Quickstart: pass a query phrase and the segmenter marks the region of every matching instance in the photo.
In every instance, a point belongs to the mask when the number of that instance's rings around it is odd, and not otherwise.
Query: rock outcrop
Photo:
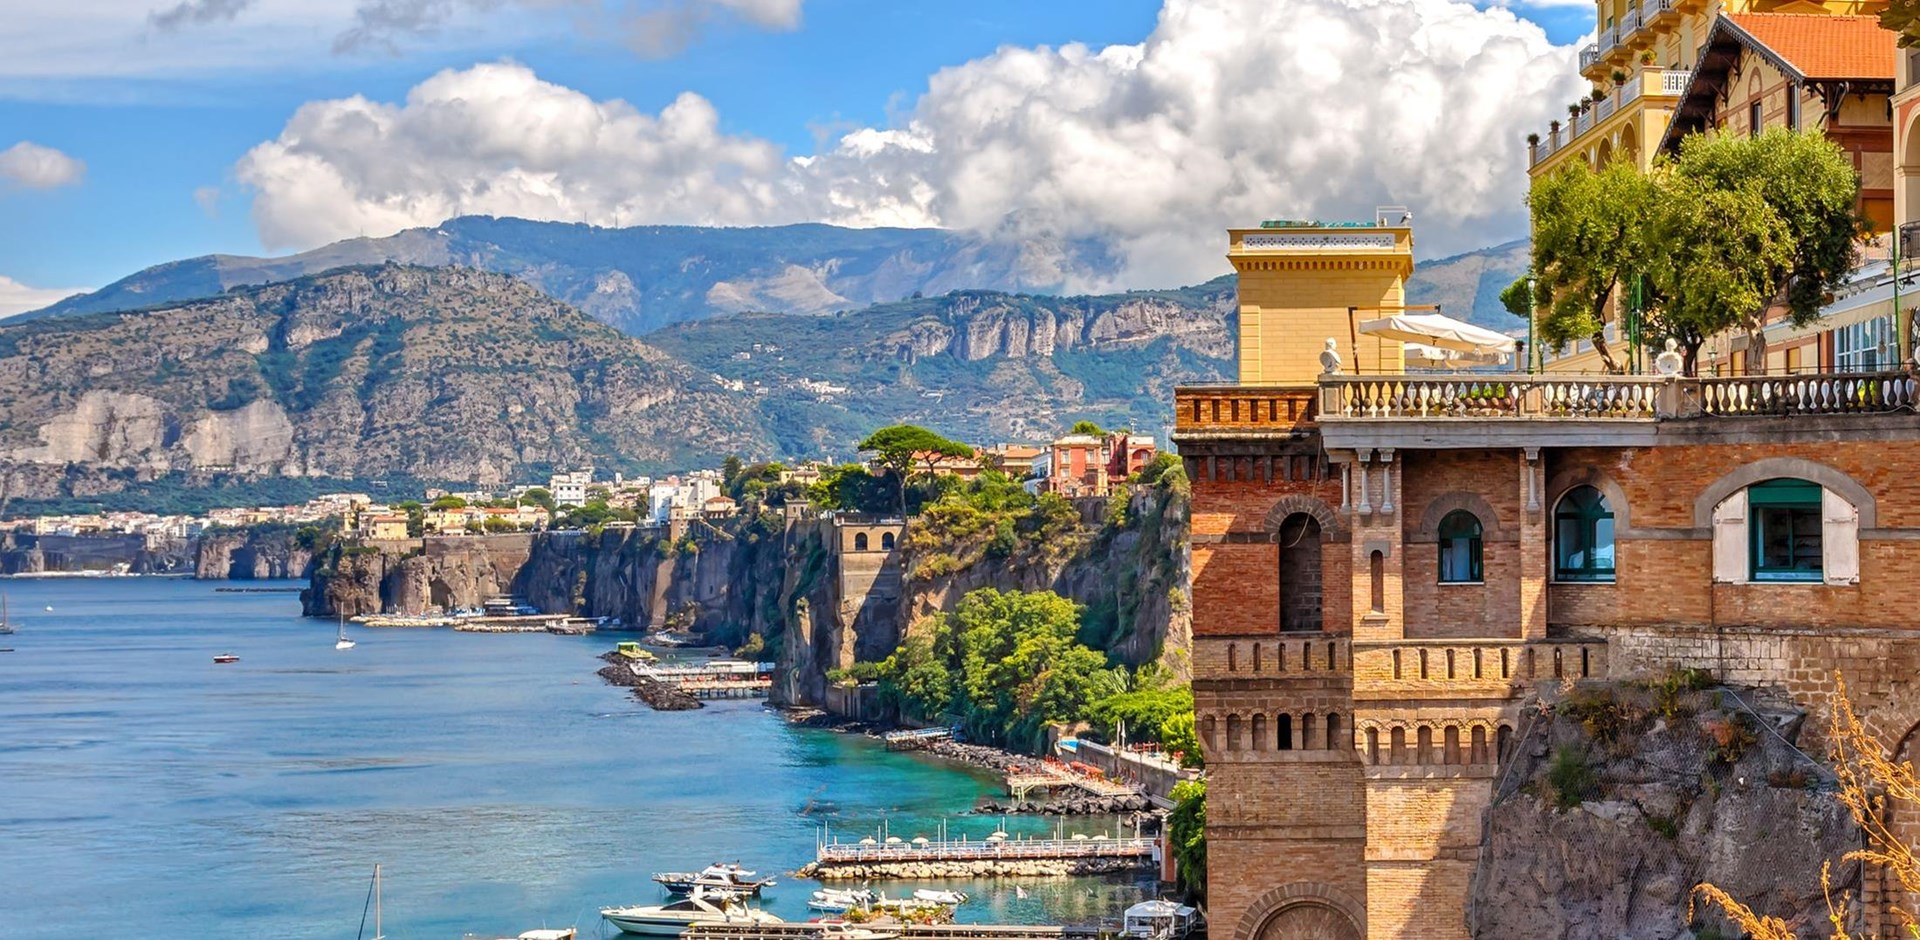
[[[1708,880],[1759,911],[1793,922],[1803,938],[1828,937],[1826,902],[1821,889],[1821,864],[1833,860],[1835,891],[1857,890],[1859,868],[1839,858],[1862,844],[1860,832],[1833,794],[1829,770],[1794,747],[1806,714],[1793,706],[1767,702],[1756,690],[1688,689],[1672,683],[1580,687],[1537,719],[1517,741],[1485,820],[1485,837],[1473,886],[1468,920],[1474,937],[1488,940],[1530,940],[1546,936],[1574,940],[1676,940],[1741,934],[1702,906],[1700,919],[1688,922],[1688,899],[1695,885]]]
[[[36,535],[24,532],[0,532],[0,574],[35,574],[51,572],[108,571],[125,566],[125,572],[136,574],[167,574],[190,570],[193,558],[192,549],[186,540],[134,534],[82,535]]]
[[[193,574],[199,580],[225,580],[305,579],[311,575],[317,548],[321,546],[317,530],[302,531],[290,526],[265,526],[239,529],[213,529],[203,533],[196,543]]]

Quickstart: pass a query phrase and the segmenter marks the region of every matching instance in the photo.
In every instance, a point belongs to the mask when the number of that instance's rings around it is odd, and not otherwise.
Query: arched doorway
[[[1330,907],[1301,904],[1278,913],[1263,926],[1257,940],[1363,940],[1360,932],[1342,913]]]
[[[1639,150],[1638,133],[1634,125],[1630,123],[1621,130],[1618,151],[1621,157],[1637,166],[1639,165]]]
[[[1277,533],[1277,573],[1279,584],[1279,612],[1280,630],[1288,632],[1318,632],[1322,630],[1322,581],[1321,526],[1313,516],[1304,512],[1295,512],[1284,519]]]
[[[1365,910],[1357,901],[1329,885],[1304,882],[1295,882],[1271,890],[1258,899],[1241,919],[1232,940],[1362,940],[1364,933],[1360,926]]]

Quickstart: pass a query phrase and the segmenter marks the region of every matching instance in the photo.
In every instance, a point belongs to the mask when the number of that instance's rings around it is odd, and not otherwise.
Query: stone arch
[[[863,552],[869,550],[869,538],[867,533],[863,532],[856,532],[854,538],[854,550]]]
[[[1609,139],[1603,138],[1600,142],[1595,153],[1595,167],[1604,168],[1612,159],[1614,154],[1612,144]]]
[[[881,550],[892,551],[895,546],[895,535],[891,532],[884,532],[881,537]]]
[[[1263,527],[1269,537],[1277,539],[1282,526],[1289,517],[1298,513],[1303,513],[1313,518],[1318,525],[1321,542],[1341,542],[1347,540],[1347,532],[1342,528],[1338,514],[1326,503],[1318,498],[1302,494],[1289,494],[1276,501],[1265,516]]]
[[[1639,144],[1636,127],[1633,123],[1629,122],[1621,129],[1618,149],[1623,158],[1628,159],[1638,165]]]
[[[1501,525],[1499,518],[1490,504],[1478,494],[1464,491],[1454,491],[1437,495],[1424,510],[1417,531],[1408,536],[1407,542],[1438,543],[1438,530],[1443,519],[1451,512],[1463,510],[1475,516],[1481,524],[1483,542],[1512,541],[1517,538],[1517,534]]]
[[[453,607],[453,593],[447,582],[440,578],[432,578],[428,584],[429,605],[450,611]]]
[[[1276,552],[1276,575],[1279,591],[1278,628],[1283,632],[1320,632],[1323,627],[1323,565],[1322,548],[1326,538],[1324,528],[1312,513],[1296,512],[1286,516],[1275,532]]]
[[[1754,484],[1777,478],[1795,478],[1813,482],[1845,499],[1858,512],[1858,525],[1861,530],[1877,528],[1877,512],[1874,498],[1870,491],[1845,473],[1828,465],[1801,458],[1778,457],[1760,459],[1734,469],[1707,486],[1693,502],[1694,526],[1711,530],[1714,510],[1731,495]]]
[[[1896,217],[1902,219],[1913,218],[1910,214],[1920,209],[1920,113],[1916,113],[1915,117],[1905,128],[1899,163],[1896,169],[1897,181],[1897,195],[1903,202]]]
[[[1270,890],[1257,898],[1235,927],[1233,940],[1363,940],[1364,907],[1349,895],[1329,885],[1310,882],[1294,882]]]
[[[1581,466],[1562,470],[1550,478],[1545,491],[1547,496],[1544,505],[1549,514],[1570,491],[1581,486],[1592,486],[1604,497],[1613,513],[1616,539],[1620,538],[1630,527],[1629,506],[1624,489],[1609,475],[1597,467]]]

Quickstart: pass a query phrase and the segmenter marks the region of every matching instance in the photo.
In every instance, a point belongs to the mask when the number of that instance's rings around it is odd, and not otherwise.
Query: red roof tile
[[[1879,26],[1878,16],[1814,14],[1742,13],[1725,17],[1808,79],[1866,79],[1893,80],[1896,61],[1896,34]]]

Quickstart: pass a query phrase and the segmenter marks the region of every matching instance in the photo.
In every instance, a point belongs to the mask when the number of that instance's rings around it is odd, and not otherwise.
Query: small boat
[[[948,906],[957,906],[963,903],[968,899],[968,895],[958,891],[929,889],[916,889],[912,894],[913,899],[927,903]]]
[[[828,913],[843,913],[858,908],[868,908],[876,901],[876,894],[870,890],[840,889],[827,888],[815,891],[807,904],[810,909]]]
[[[755,879],[756,872],[747,870],[734,863],[714,863],[696,873],[676,872],[656,873],[652,878],[673,894],[687,894],[701,888],[711,895],[725,894],[739,897],[758,896],[763,888],[775,884],[773,879]]]
[[[212,659],[215,664],[229,664],[238,662],[239,658],[236,654],[228,653],[215,654]]]
[[[526,931],[511,937],[484,938],[479,935],[471,934],[464,935],[463,940],[576,940],[577,932],[576,928],[557,928],[553,929],[539,929]]]
[[[687,897],[662,905],[643,905],[601,909],[601,915],[606,922],[625,933],[640,935],[678,937],[689,928],[698,925],[723,925],[754,926],[785,923],[780,918],[767,912],[747,907],[732,898],[712,898],[697,889]]]
[[[338,637],[334,648],[337,650],[349,650],[355,647],[356,643],[345,635],[344,628],[344,617],[342,614],[339,624],[339,628]]]
[[[16,627],[8,618],[5,595],[0,593],[0,635],[10,635],[16,633]]]
[[[840,921],[822,922],[821,928],[816,935],[820,940],[891,940],[900,936],[900,931],[881,929]]]

